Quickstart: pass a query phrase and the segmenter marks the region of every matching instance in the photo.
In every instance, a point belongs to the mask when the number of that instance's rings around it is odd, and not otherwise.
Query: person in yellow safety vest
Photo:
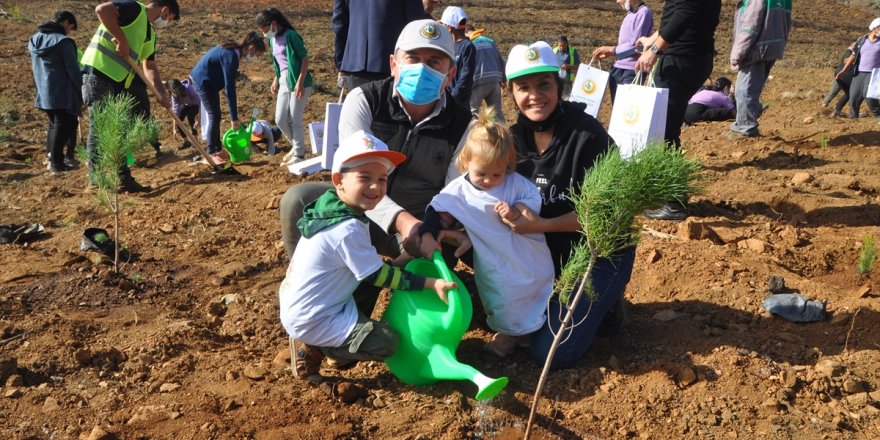
[[[136,73],[126,60],[131,59],[142,66],[147,79],[155,85],[158,92],[157,102],[164,107],[170,107],[170,97],[165,91],[155,59],[155,30],[165,27],[172,21],[180,19],[180,10],[177,0],[153,0],[146,4],[132,0],[122,0],[102,3],[95,8],[100,24],[83,55],[82,62],[84,66],[83,98],[89,109],[89,131],[87,145],[89,160],[90,187],[92,184],[92,169],[97,158],[95,128],[92,116],[94,108],[104,97],[127,93]],[[121,188],[122,192],[146,192],[150,189],[140,185],[132,177],[126,164],[120,165]]]
[[[557,44],[554,50],[560,65],[559,77],[564,80],[563,99],[567,100],[570,95],[573,81],[575,78],[580,62],[579,52],[573,47],[569,46],[568,38],[564,35],[560,35],[557,40]]]

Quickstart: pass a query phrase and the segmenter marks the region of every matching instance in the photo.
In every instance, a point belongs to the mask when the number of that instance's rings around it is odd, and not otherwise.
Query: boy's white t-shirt
[[[358,319],[358,311],[352,294],[363,279],[380,269],[383,263],[376,250],[371,244],[368,225],[362,221],[352,218],[322,230],[310,238],[302,237],[299,241],[279,292],[280,315],[283,326],[291,337],[309,345],[321,347],[340,347],[351,332]]]
[[[517,173],[507,174],[502,184],[487,191],[478,189],[462,175],[451,182],[432,200],[431,204],[437,212],[448,212],[464,225],[474,249],[474,272],[479,295],[488,316],[487,321],[489,327],[498,332],[510,335],[524,335],[538,330],[546,322],[545,313],[546,305],[552,290],[555,275],[552,259],[544,234],[540,233],[524,234],[517,233],[504,223],[494,209],[496,202],[505,201],[512,207],[517,203],[521,203],[536,212],[540,211],[542,200],[539,192],[534,183]]]

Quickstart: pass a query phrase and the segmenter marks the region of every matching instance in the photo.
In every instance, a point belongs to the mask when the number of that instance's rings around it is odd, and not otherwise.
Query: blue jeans
[[[635,70],[629,70],[613,67],[610,72],[609,77],[609,84],[612,102],[613,104],[616,94],[617,86],[624,84],[632,84],[635,78]]]
[[[635,247],[627,249],[616,259],[602,259],[598,260],[591,275],[596,297],[592,304],[586,296],[581,299],[573,316],[572,323],[581,323],[576,327],[568,330],[557,350],[551,365],[552,370],[572,367],[587,351],[604,317],[623,297],[632,273],[635,255]],[[547,357],[554,337],[549,328],[560,329],[560,322],[566,312],[557,301],[551,301],[548,314],[548,325],[544,326],[533,335],[530,345],[533,360],[542,366]]]
[[[208,116],[208,121],[207,126],[202,128],[208,136],[208,144],[206,150],[208,154],[217,154],[222,150],[222,146],[220,134],[221,114],[219,91],[213,90],[210,86],[203,88],[197,87],[197,91],[200,101]]]
[[[729,129],[749,136],[753,136],[759,133],[758,119],[763,111],[763,107],[760,101],[760,96],[765,85],[774,62],[775,61],[759,61],[745,66],[741,66],[736,79],[735,94],[737,110],[736,119]]]

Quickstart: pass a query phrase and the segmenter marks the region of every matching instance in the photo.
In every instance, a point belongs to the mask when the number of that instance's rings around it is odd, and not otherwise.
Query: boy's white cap
[[[406,158],[405,154],[395,151],[389,151],[386,144],[371,134],[363,130],[359,130],[343,140],[334,155],[332,173],[338,173],[342,170],[343,166],[350,167],[356,167],[366,163],[376,162],[384,165],[389,173],[398,165],[403,162]]]
[[[876,18],[870,23],[870,24],[868,28],[869,30],[870,31],[880,26],[880,17]]]
[[[263,129],[263,124],[256,121],[253,125],[251,136],[251,140],[253,141],[257,141],[262,140],[263,134],[264,136]]]
[[[463,8],[455,6],[448,6],[443,13],[440,22],[445,25],[458,29],[465,29],[466,25],[462,23],[462,20],[467,20],[468,17]]]
[[[549,44],[543,41],[538,41],[528,46],[524,45],[517,45],[512,48],[508,57],[505,70],[506,76],[509,80],[517,78],[526,75],[542,72],[549,72],[558,73],[560,69],[558,60]]]
[[[407,51],[424,48],[439,50],[453,59],[455,51],[453,38],[448,30],[437,22],[430,19],[414,20],[407,24],[401,32],[395,46],[396,49]]]

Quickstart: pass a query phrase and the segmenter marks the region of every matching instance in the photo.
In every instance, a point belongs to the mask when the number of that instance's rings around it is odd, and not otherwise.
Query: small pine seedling
[[[858,262],[858,270],[860,274],[867,275],[871,273],[875,262],[877,258],[877,251],[871,234],[867,234],[864,239]]]

